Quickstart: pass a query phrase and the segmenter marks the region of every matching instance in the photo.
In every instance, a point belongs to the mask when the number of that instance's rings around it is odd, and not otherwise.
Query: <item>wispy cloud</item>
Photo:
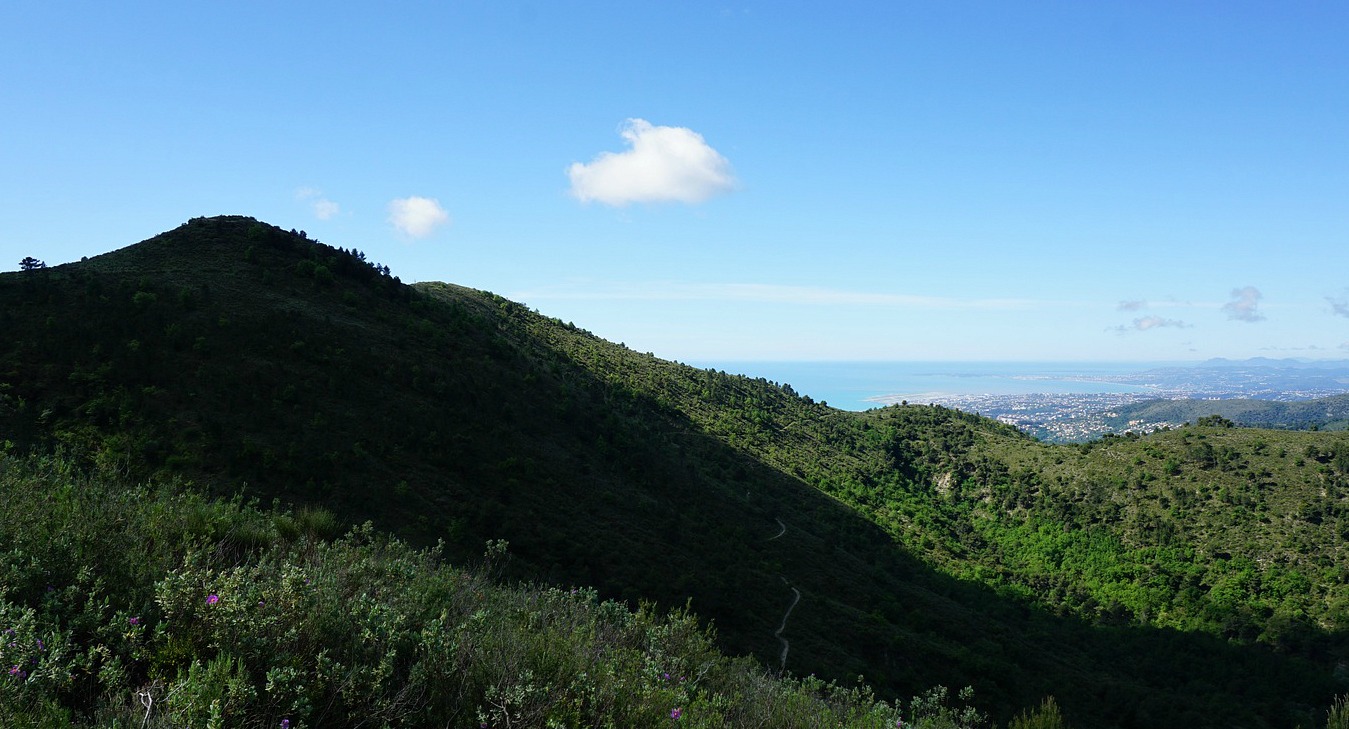
[[[413,238],[426,238],[439,228],[450,223],[450,217],[437,200],[423,197],[413,196],[407,198],[395,199],[388,204],[389,222],[402,233]]]
[[[340,213],[340,205],[324,196],[321,190],[310,187],[301,187],[295,191],[296,199],[306,202],[310,207],[313,214],[320,220],[329,220]]]
[[[996,310],[1027,309],[1061,306],[1070,303],[1028,299],[1008,298],[974,299],[841,290],[821,287],[744,283],[726,283],[710,284],[662,282],[656,283],[601,286],[569,286],[513,292],[510,298],[525,301],[563,300],[717,301],[852,306],[880,306],[931,309]]]
[[[1331,308],[1333,314],[1341,316],[1349,317],[1349,295],[1337,298],[1329,296],[1325,297]]]
[[[324,199],[316,201],[312,204],[313,214],[321,220],[327,220],[337,215],[340,211],[340,207],[338,203]]]
[[[602,152],[588,164],[574,163],[566,170],[571,182],[571,194],[582,202],[597,201],[608,205],[621,206],[634,202],[655,202],[670,201],[696,203],[733,188],[735,181],[728,160],[706,143],[701,135],[685,127],[655,126],[642,119],[628,119],[619,132],[630,148],[622,153]]]
[[[1154,316],[1135,318],[1132,324],[1114,327],[1110,330],[1122,334],[1137,331],[1147,331],[1162,328],[1187,328],[1191,326],[1183,321]]]
[[[1173,297],[1158,299],[1138,299],[1120,300],[1116,306],[1116,311],[1135,312],[1147,310],[1172,309],[1213,309],[1221,307],[1221,303],[1178,299]]]
[[[1325,351],[1325,348],[1314,344],[1303,346],[1266,346],[1260,347],[1258,351],[1287,353],[1292,352],[1318,352]]]
[[[1262,295],[1259,290],[1252,286],[1234,289],[1231,294],[1232,298],[1229,302],[1223,305],[1222,310],[1227,313],[1228,319],[1250,322],[1256,322],[1266,319],[1258,310],[1258,305]]]

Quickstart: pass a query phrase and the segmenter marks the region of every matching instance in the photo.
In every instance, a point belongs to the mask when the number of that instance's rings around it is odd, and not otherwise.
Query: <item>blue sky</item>
[[[407,281],[440,280],[494,291],[639,350],[682,361],[785,360],[1179,360],[1249,356],[1349,358],[1349,31],[1349,6],[1343,3],[1009,2],[440,3],[194,2],[87,3],[7,0],[0,11],[0,266],[31,254],[55,265],[139,241],[199,215],[245,214],[365,253]]]

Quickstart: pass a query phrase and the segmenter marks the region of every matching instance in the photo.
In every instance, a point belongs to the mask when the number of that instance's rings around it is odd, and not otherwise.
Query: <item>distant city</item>
[[[1049,442],[1080,442],[1111,433],[1130,431],[1140,434],[1183,425],[1185,421],[1134,419],[1121,420],[1121,408],[1155,400],[1211,400],[1242,399],[1287,402],[1310,400],[1349,393],[1349,361],[1314,361],[1255,359],[1242,361],[1212,360],[1191,366],[1157,368],[1129,374],[1083,374],[1071,378],[1084,383],[1083,392],[959,393],[933,393],[926,395],[887,395],[867,398],[879,406],[907,402],[941,405],[983,415],[1015,426],[1033,436]],[[1093,384],[1125,385],[1140,388],[1129,392],[1099,392]],[[1057,374],[1053,379],[1058,383],[1066,378]]]

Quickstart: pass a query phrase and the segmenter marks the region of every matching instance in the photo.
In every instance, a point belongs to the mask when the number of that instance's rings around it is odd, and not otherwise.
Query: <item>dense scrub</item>
[[[75,264],[0,276],[0,429],[23,447],[67,448],[83,467],[159,483],[187,477],[216,498],[237,493],[293,505],[293,521],[365,522],[461,563],[478,559],[485,540],[510,540],[507,576],[555,586],[593,585],[604,600],[692,609],[715,622],[720,647],[781,669],[777,628],[796,591],[802,595],[782,636],[792,642],[785,668],[851,684],[859,673],[890,702],[934,684],[973,685],[985,709],[1002,721],[1053,692],[1067,716],[1095,726],[1311,725],[1332,696],[1347,689],[1344,609],[1349,558],[1343,551],[1345,435],[1202,426],[1076,446],[1047,446],[987,419],[943,408],[908,406],[845,414],[798,395],[786,384],[688,367],[616,345],[494,295],[445,284],[403,285],[363,256],[244,218],[200,219],[136,246]],[[233,544],[275,545],[268,528],[237,529]]]
[[[721,656],[708,629],[687,611],[631,610],[588,589],[499,584],[492,578],[506,554],[504,544],[494,543],[474,570],[447,565],[434,550],[417,550],[364,526],[332,539],[333,519],[320,511],[265,511],[237,502],[211,501],[182,488],[133,486],[104,477],[88,478],[65,459],[1,456],[0,466],[0,627],[6,639],[0,647],[0,716],[5,726],[292,727],[544,727],[864,727],[985,725],[981,714],[948,701],[940,688],[895,707],[875,699],[868,689],[771,676],[754,662]]]

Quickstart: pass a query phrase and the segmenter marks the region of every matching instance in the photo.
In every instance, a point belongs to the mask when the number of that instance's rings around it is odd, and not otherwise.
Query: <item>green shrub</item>
[[[1045,698],[1039,708],[1032,711],[1024,711],[1009,723],[1008,729],[1064,729],[1068,726],[1053,696]]]
[[[339,727],[502,726],[687,727],[894,727],[900,713],[861,685],[849,688],[811,678],[774,677],[751,659],[721,656],[711,631],[686,609],[666,612],[601,600],[593,589],[499,584],[491,577],[507,559],[504,542],[493,542],[480,569],[466,570],[444,564],[435,550],[418,550],[364,525],[339,538],[325,538],[338,528],[335,517],[319,509],[266,513],[239,501],[213,502],[176,487],[129,486],[111,476],[88,478],[62,458],[20,458],[0,453],[0,597],[0,658],[12,675],[0,675],[0,727]],[[916,700],[913,713],[934,727],[979,725],[933,721],[971,715],[946,708],[944,688],[933,701]]]
[[[1337,697],[1327,713],[1326,729],[1349,729],[1349,696]]]
[[[966,687],[960,690],[957,695],[958,704],[952,706],[949,702],[949,692],[945,686],[937,686],[911,700],[909,710],[911,722],[903,725],[917,729],[976,729],[987,726],[988,720],[987,716],[970,705],[973,697],[973,687]]]

